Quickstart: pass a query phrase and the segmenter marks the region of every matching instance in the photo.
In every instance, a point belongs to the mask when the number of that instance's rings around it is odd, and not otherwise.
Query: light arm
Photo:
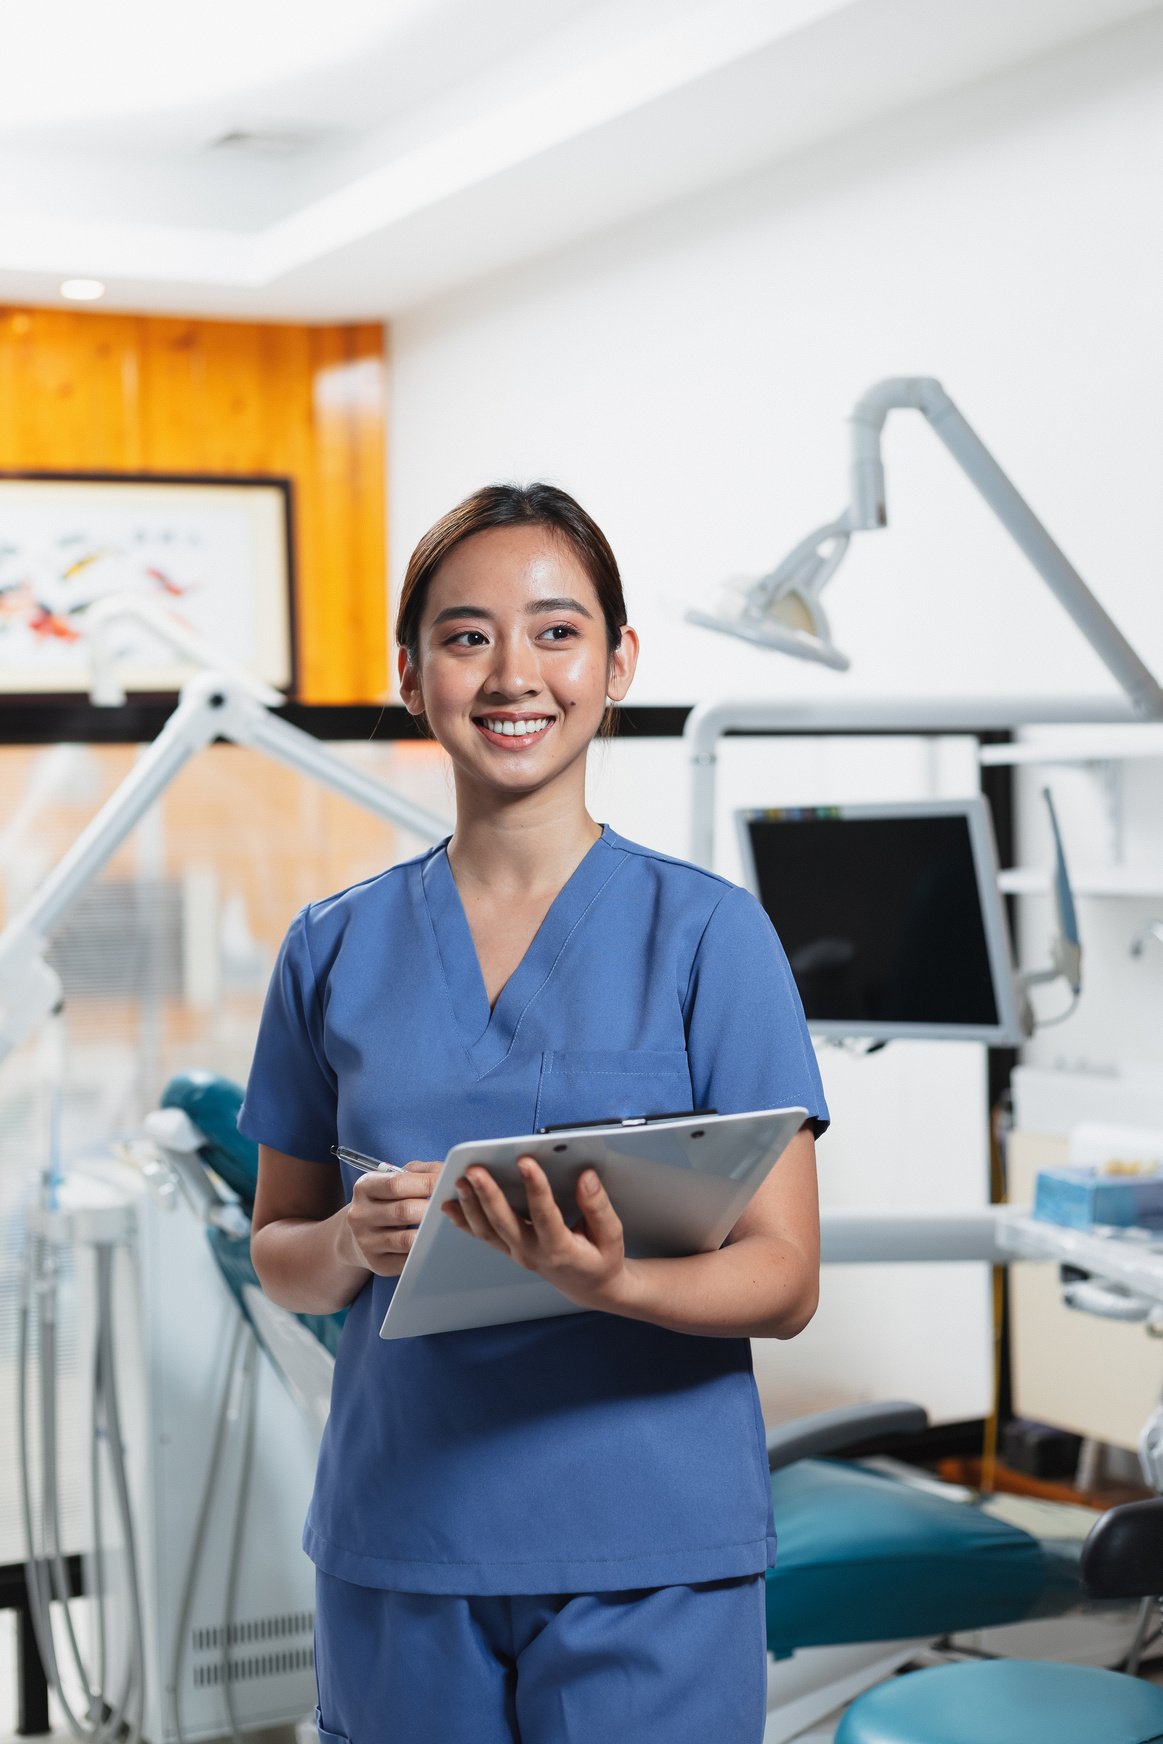
[[[803,539],[773,572],[748,586],[736,616],[689,610],[687,620],[843,669],[849,662],[833,642],[819,599],[820,591],[840,563],[852,532],[876,530],[887,526],[886,492],[880,440],[887,414],[898,407],[919,410],[1127,694],[1136,718],[1163,719],[1163,690],[937,381],[932,378],[887,378],[864,393],[851,414],[850,505],[839,518]]]
[[[880,454],[880,432],[890,409],[912,407],[920,411],[966,475],[1057,598],[1129,698],[1135,714],[1141,718],[1163,718],[1163,690],[942,387],[934,378],[891,378],[875,385],[861,398],[851,416],[852,434],[851,468],[852,504],[849,513],[854,531],[887,526],[884,472]]]
[[[227,676],[260,701],[276,708],[286,701],[281,692],[257,678],[151,598],[126,593],[105,595],[87,607],[83,616],[83,628],[88,639],[91,666],[90,697],[95,706],[122,706],[127,700],[117,669],[123,657],[113,638],[116,625],[134,624],[197,667]]]
[[[0,1059],[26,1038],[61,1001],[60,981],[42,958],[50,936],[81,893],[97,877],[116,849],[194,754],[219,738],[259,750],[376,814],[424,838],[437,841],[446,831],[445,821],[355,769],[302,730],[272,715],[253,695],[253,681],[212,672],[200,674],[184,686],[177,707],[159,734],[27,903],[0,934]]]

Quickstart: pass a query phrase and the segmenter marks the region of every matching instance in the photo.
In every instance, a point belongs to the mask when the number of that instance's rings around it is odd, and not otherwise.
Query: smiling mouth
[[[541,741],[554,722],[552,717],[536,717],[520,721],[507,720],[503,717],[486,716],[473,717],[473,723],[486,741],[508,750],[521,749]]]

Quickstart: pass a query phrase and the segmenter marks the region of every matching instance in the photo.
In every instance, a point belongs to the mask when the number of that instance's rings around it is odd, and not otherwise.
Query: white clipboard
[[[382,1338],[393,1339],[576,1313],[580,1308],[546,1281],[454,1225],[438,1208],[455,1195],[455,1183],[471,1163],[487,1167],[515,1206],[524,1210],[524,1187],[515,1165],[518,1157],[530,1154],[543,1166],[566,1216],[577,1217],[576,1182],[585,1167],[594,1167],[624,1225],[627,1255],[638,1258],[677,1256],[717,1250],[808,1114],[803,1107],[733,1114],[697,1114],[566,1128],[536,1134],[458,1144],[447,1154],[379,1332]]]

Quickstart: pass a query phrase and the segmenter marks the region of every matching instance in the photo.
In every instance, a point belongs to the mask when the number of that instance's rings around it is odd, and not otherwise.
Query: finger
[[[433,1181],[426,1176],[406,1169],[392,1172],[368,1172],[355,1183],[353,1194],[360,1193],[367,1199],[382,1203],[405,1200],[427,1200],[432,1194]]]
[[[375,1263],[384,1259],[408,1253],[415,1242],[419,1233],[416,1228],[403,1230],[360,1232],[353,1229],[352,1234],[355,1247],[366,1263],[375,1268]]]
[[[441,1207],[442,1212],[454,1226],[470,1236],[478,1234],[470,1226],[460,1205],[455,1199],[444,1202]],[[507,1255],[508,1250],[490,1226],[486,1226],[486,1231],[476,1237]]]
[[[625,1239],[623,1226],[596,1171],[589,1169],[578,1180],[577,1197],[589,1237],[599,1249],[607,1250],[621,1245]]]
[[[492,1223],[485,1213],[473,1183],[463,1176],[456,1184],[456,1200],[470,1232],[481,1239],[495,1241],[499,1239]]]
[[[426,1200],[429,1196],[427,1184],[414,1177],[407,1177],[403,1175],[378,1175],[369,1173],[355,1182],[353,1189],[353,1199],[361,1199],[364,1203],[382,1206],[402,1201]]]
[[[527,1227],[514,1210],[500,1187],[487,1170],[479,1167],[469,1170],[469,1180],[475,1191],[480,1208],[492,1228],[511,1254],[516,1255],[524,1249]]]
[[[481,1210],[473,1188],[469,1187],[459,1193],[457,1199],[446,1201],[442,1208],[458,1228],[509,1257],[509,1250]]]
[[[388,1198],[368,1192],[357,1199],[352,1195],[359,1214],[368,1218],[374,1226],[382,1228],[418,1224],[427,1208],[429,1199],[423,1196],[402,1197],[396,1196]]]
[[[352,1228],[357,1230],[362,1239],[373,1240],[385,1239],[407,1230],[415,1231],[419,1227],[423,1214],[427,1207],[416,1202],[399,1202],[387,1205],[380,1202],[360,1203],[353,1201],[348,1212],[348,1219]]]
[[[529,1157],[518,1159],[517,1167],[525,1184],[530,1220],[539,1240],[549,1249],[559,1248],[568,1244],[570,1232],[560,1210],[545,1172],[535,1160]]]
[[[385,1180],[396,1194],[402,1196],[430,1196],[436,1175],[441,1165],[434,1166],[410,1163],[400,1170],[387,1172],[380,1178],[374,1175],[369,1178]]]

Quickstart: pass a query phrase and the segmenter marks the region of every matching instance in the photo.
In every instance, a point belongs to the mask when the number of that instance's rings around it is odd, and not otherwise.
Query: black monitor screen
[[[999,1018],[967,816],[963,815],[850,817],[813,811],[765,813],[747,820],[760,898],[784,945],[809,1021],[850,1024],[855,1035],[861,1022],[934,1026],[997,1025]]]

